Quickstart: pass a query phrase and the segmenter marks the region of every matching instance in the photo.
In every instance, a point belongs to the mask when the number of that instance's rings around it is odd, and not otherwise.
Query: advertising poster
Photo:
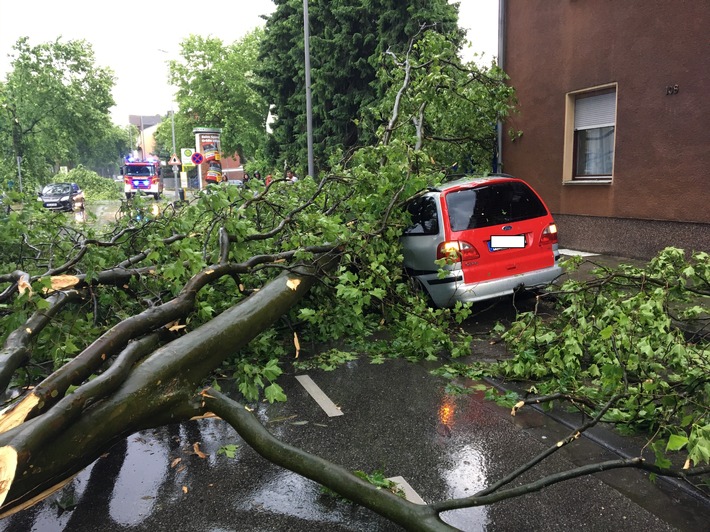
[[[205,128],[196,128],[192,130],[195,135],[196,150],[203,155],[203,160],[198,166],[198,173],[200,185],[200,189],[204,189],[210,184],[218,184],[222,182],[224,178],[221,162],[221,146],[220,139],[221,129]]]

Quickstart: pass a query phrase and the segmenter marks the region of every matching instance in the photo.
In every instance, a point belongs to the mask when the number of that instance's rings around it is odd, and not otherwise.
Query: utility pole
[[[305,78],[306,100],[307,130],[308,158],[308,174],[315,180],[314,170],[313,147],[312,116],[311,87],[310,71],[309,28],[308,0],[303,0],[304,12],[304,39],[305,61]]]

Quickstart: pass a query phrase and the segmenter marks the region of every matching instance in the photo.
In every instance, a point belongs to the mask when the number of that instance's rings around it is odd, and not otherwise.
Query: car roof
[[[43,189],[50,186],[63,185],[69,186],[76,189],[80,188],[77,183],[67,182],[52,182],[54,183],[49,183],[43,187]]]
[[[465,188],[470,185],[477,186],[488,183],[496,182],[500,182],[511,179],[519,180],[510,174],[490,174],[485,176],[467,176],[451,181],[445,182],[437,186],[429,187],[429,191],[436,192],[441,192],[456,188]]]

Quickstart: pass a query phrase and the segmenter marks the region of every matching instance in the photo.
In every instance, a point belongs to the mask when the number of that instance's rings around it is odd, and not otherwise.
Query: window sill
[[[596,179],[576,180],[572,179],[563,181],[563,185],[608,185],[612,184],[612,178],[602,178],[600,179]]]

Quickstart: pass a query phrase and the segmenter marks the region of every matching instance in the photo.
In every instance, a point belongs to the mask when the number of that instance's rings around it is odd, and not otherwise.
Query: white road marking
[[[309,376],[305,375],[297,376],[295,377],[305,389],[325,412],[329,417],[333,417],[343,415],[343,413],[315,383]]]
[[[406,499],[411,502],[417,504],[426,505],[426,503],[415,491],[402,476],[397,476],[386,479],[395,483],[404,491]]]

